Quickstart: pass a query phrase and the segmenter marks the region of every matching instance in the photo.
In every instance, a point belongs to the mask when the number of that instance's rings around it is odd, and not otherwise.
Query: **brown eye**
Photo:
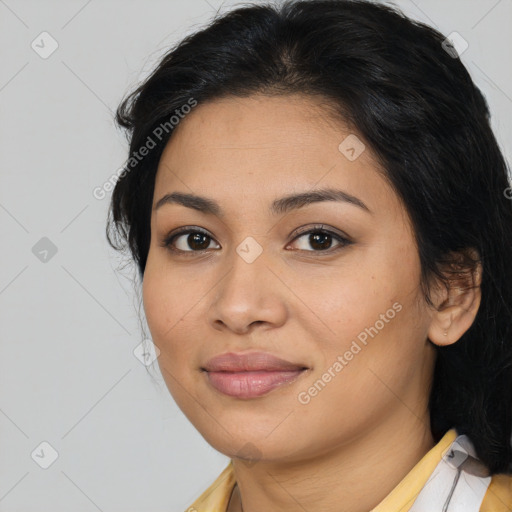
[[[198,252],[206,250],[209,248],[213,238],[201,230],[197,229],[186,229],[174,234],[173,234],[165,239],[162,245],[170,250],[177,252]]]
[[[190,255],[203,252],[213,248],[211,246],[212,241],[218,245],[213,249],[219,249],[220,247],[208,233],[198,228],[183,228],[183,229],[166,237],[160,245],[175,253]],[[350,240],[339,234],[325,229],[322,226],[311,228],[307,231],[303,231],[294,239],[293,244],[302,239],[297,250],[320,253],[330,253],[335,252],[352,243]]]
[[[323,250],[328,249],[332,246],[333,240],[332,234],[324,233],[320,233],[310,233],[308,236],[308,242],[312,248]]]
[[[344,247],[351,243],[353,243],[346,238],[336,233],[320,228],[314,228],[302,233],[294,239],[294,242],[298,240],[303,239],[298,250],[302,250],[312,252],[333,252]]]

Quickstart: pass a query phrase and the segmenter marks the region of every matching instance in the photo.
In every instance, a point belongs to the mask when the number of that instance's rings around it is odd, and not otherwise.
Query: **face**
[[[250,455],[263,460],[300,460],[345,444],[375,428],[395,428],[426,408],[434,359],[433,347],[426,340],[431,315],[420,291],[420,263],[407,211],[383,177],[369,148],[339,121],[330,118],[317,99],[301,96],[272,97],[254,96],[200,104],[181,121],[161,157],[156,176],[151,223],[151,242],[143,282],[143,304],[153,341],[160,351],[159,365],[169,391],[185,415],[213,447],[230,457]],[[290,367],[271,367],[261,355],[244,361],[255,366],[230,372],[204,371],[213,357],[226,353],[250,355],[263,352],[291,363]],[[308,199],[282,200],[290,196],[329,190],[331,201],[318,194]],[[206,201],[181,196],[158,203],[165,195],[175,193],[199,196]]]

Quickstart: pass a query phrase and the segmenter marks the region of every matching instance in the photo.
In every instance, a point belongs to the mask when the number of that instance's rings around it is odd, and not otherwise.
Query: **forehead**
[[[259,156],[267,153],[275,154],[288,151],[292,148],[296,151],[309,146],[318,146],[321,138],[325,140],[325,145],[336,141],[347,129],[340,120],[335,120],[328,108],[326,101],[316,97],[300,95],[268,96],[257,94],[245,98],[231,97],[223,98],[200,104],[180,122],[164,152],[172,151],[175,157],[184,158],[183,152],[187,152],[188,159],[193,159],[196,153],[188,153],[191,147],[207,150],[214,150],[218,153],[222,151],[226,154],[247,151],[257,148]],[[294,156],[288,153],[289,159]]]
[[[232,195],[243,190],[244,196],[265,197],[266,203],[270,198],[293,192],[302,192],[320,187],[335,186],[361,198],[369,206],[377,201],[388,203],[385,207],[399,208],[398,199],[383,177],[380,165],[360,136],[352,131],[339,119],[334,118],[325,101],[320,98],[300,95],[278,96],[255,95],[244,98],[225,98],[198,105],[179,123],[163,152],[159,164],[155,184],[155,203],[162,194],[177,190],[222,198],[227,192]],[[354,146],[357,158],[348,158],[344,151],[347,144]]]

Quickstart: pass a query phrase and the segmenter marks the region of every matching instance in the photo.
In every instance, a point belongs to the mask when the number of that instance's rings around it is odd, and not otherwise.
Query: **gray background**
[[[109,194],[100,201],[93,196],[94,187],[102,186],[126,160],[127,146],[123,134],[113,127],[112,112],[127,92],[145,77],[170,45],[207,22],[219,8],[222,13],[237,3],[217,0],[160,1],[82,0],[70,1],[0,0],[0,42],[2,47],[0,73],[0,233],[3,252],[0,270],[0,511],[92,512],[96,511],[183,512],[226,466],[228,459],[208,445],[174,404],[154,362],[151,375],[133,353],[145,336],[138,318],[139,309],[130,266],[120,270],[123,261],[106,243],[104,233]],[[403,0],[396,2],[410,16],[433,25],[447,35],[456,30],[470,45],[461,58],[490,103],[495,133],[509,163],[512,149],[512,87],[511,83],[512,41],[512,0],[482,1]],[[56,51],[44,60],[30,45],[45,30],[59,43]],[[47,470],[39,466],[52,455],[44,440],[59,454]],[[47,38],[43,47],[51,48]]]

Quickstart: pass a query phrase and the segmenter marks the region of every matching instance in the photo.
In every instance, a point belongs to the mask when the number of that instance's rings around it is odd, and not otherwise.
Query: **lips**
[[[254,352],[252,353],[225,353],[211,359],[201,368],[206,374],[210,385],[218,391],[226,395],[242,399],[255,398],[266,394],[282,385],[291,383],[308,370],[305,365],[294,363],[263,352]]]
[[[305,365],[293,363],[289,361],[281,359],[268,353],[260,352],[254,352],[252,353],[228,353],[222,354],[211,359],[205,364],[203,369],[210,372],[217,372],[221,371],[232,372],[265,371],[286,371],[307,369]]]

